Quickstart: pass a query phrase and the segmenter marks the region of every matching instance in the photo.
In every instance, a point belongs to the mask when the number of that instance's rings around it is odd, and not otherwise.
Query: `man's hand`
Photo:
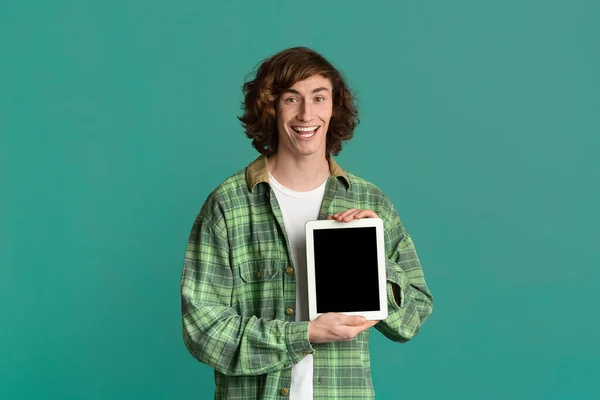
[[[339,222],[349,222],[354,219],[371,218],[378,218],[377,214],[371,210],[363,210],[352,208],[345,211],[337,213],[327,218],[331,220],[336,220]]]
[[[326,313],[321,315],[309,323],[308,327],[309,341],[313,343],[321,343],[341,341],[351,341],[361,332],[373,326],[380,321],[376,320],[367,320],[361,316],[351,316],[339,313]]]

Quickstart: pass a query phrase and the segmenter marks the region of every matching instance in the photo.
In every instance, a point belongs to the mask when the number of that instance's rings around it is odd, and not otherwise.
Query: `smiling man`
[[[433,300],[425,282],[422,269],[411,240],[390,200],[376,186],[341,168],[332,157],[341,151],[342,142],[351,139],[358,120],[354,97],[338,70],[319,54],[307,48],[292,48],[279,53],[261,63],[254,79],[244,84],[244,114],[240,118],[247,135],[261,155],[244,169],[227,179],[210,194],[196,218],[189,238],[183,269],[181,288],[184,343],[192,355],[215,369],[215,399],[369,399],[375,397],[370,372],[369,328],[373,326],[391,340],[404,343],[412,338],[432,311]],[[355,219],[379,217],[384,221],[389,316],[383,321],[367,321],[361,317],[327,312],[309,323],[304,224],[309,220],[330,218],[344,223]],[[342,287],[331,287],[340,296],[357,296],[361,293],[346,293]],[[343,266],[331,265],[342,273]],[[358,249],[337,249],[341,251],[354,251]]]

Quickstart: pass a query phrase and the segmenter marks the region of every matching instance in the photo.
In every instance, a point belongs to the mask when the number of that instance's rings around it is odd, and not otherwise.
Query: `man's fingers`
[[[361,210],[356,210],[351,213],[347,214],[344,218],[343,216],[343,221],[348,222],[353,221],[351,220],[355,219],[355,216],[360,213]]]
[[[337,215],[336,219],[341,222],[347,215],[357,210],[355,208],[351,208],[342,212]]]
[[[380,321],[374,320],[367,320],[365,317],[357,315],[348,315],[341,313],[325,313],[309,323],[309,337],[312,342],[319,343],[337,341],[352,341],[357,335],[373,326]]]
[[[327,218],[331,220],[336,220],[339,222],[349,222],[355,219],[370,218],[378,218],[377,214],[371,210],[362,210],[354,208],[351,208],[344,211],[336,213]]]
[[[367,321],[365,317],[356,315],[351,316],[345,315],[343,315],[340,321],[341,325],[356,326],[360,326],[366,323]]]
[[[377,320],[370,320],[365,324],[366,328],[365,329],[371,328],[372,327],[378,323],[379,322],[381,321]]]
[[[371,210],[360,210],[354,217],[354,219],[371,218],[378,218],[377,214]]]
[[[362,332],[366,331],[367,330],[375,325],[380,321],[377,320],[366,320],[365,324],[350,326],[347,328],[350,329],[350,334],[351,338],[345,340],[351,340]]]
[[[361,212],[355,217],[360,218],[378,218],[377,214],[374,211],[370,210],[361,210]]]

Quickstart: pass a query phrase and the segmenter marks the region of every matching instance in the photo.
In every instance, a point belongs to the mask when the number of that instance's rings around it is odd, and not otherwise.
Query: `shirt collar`
[[[267,167],[267,159],[265,155],[261,155],[246,168],[246,178],[249,190],[252,191],[256,185],[262,182],[269,183],[269,173]],[[336,163],[332,156],[328,157],[330,175],[343,179],[346,184],[346,189],[350,190],[350,181],[346,172]]]

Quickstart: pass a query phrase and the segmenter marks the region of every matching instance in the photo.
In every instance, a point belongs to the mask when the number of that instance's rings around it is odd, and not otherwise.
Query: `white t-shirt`
[[[296,274],[296,321],[308,321],[308,302],[305,225],[307,221],[317,219],[324,195],[327,179],[315,189],[305,192],[299,192],[293,191],[281,185],[273,176],[269,174],[270,184],[274,191],[281,210],[291,250],[291,254]],[[313,357],[310,353],[298,363],[292,366],[291,386],[289,396],[290,400],[313,400]]]

